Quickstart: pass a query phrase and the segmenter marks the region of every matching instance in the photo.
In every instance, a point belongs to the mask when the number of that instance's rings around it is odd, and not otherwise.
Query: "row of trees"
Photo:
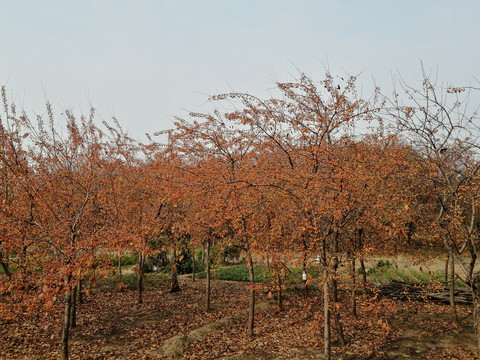
[[[3,89],[0,168],[2,176],[0,226],[0,263],[5,273],[0,286],[2,314],[11,314],[21,308],[52,307],[59,296],[64,296],[65,312],[63,326],[62,359],[68,359],[68,342],[76,289],[109,263],[98,265],[97,259],[112,253],[136,252],[139,256],[139,303],[142,299],[142,264],[146,256],[155,253],[150,240],[161,237],[175,258],[178,242],[187,238],[195,246],[204,246],[207,251],[206,310],[210,309],[209,250],[214,243],[235,246],[245,251],[250,273],[250,312],[247,334],[253,336],[255,300],[253,254],[267,257],[278,275],[288,263],[296,261],[305,268],[312,257],[318,258],[321,267],[324,310],[323,319],[325,358],[330,359],[331,315],[340,341],[345,342],[338,310],[337,271],[339,264],[351,267],[351,310],[356,313],[355,264],[369,254],[380,251],[414,251],[427,246],[443,248],[449,257],[452,290],[454,277],[460,275],[475,294],[477,280],[474,272],[477,256],[479,223],[478,219],[479,177],[477,114],[468,105],[468,94],[475,89],[436,86],[427,76],[419,89],[401,86],[406,95],[383,96],[377,88],[367,100],[359,96],[355,88],[356,78],[337,79],[327,73],[324,80],[318,83],[303,75],[292,83],[278,83],[279,97],[262,100],[249,94],[233,93],[213,97],[217,110],[209,114],[191,114],[189,119],[177,119],[173,129],[158,134],[168,136],[168,144],[138,143],[127,136],[115,120],[101,129],[94,123],[94,110],[86,117],[76,118],[70,111],[65,111],[66,128],[59,131],[49,104],[45,118],[39,116],[33,120],[10,104]],[[172,275],[172,290],[178,290],[177,277]],[[283,285],[279,276],[276,290],[280,293]],[[452,294],[452,317],[457,318]],[[455,262],[463,268],[462,272],[455,271]]]

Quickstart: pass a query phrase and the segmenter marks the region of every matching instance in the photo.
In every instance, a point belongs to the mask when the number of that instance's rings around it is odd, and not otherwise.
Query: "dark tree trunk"
[[[303,250],[302,269],[302,279],[304,284],[304,288],[305,292],[304,293],[307,298],[309,295],[307,277],[307,244],[304,238],[303,243]]]
[[[2,267],[6,276],[11,277],[11,273],[9,269],[8,265],[3,259],[3,255],[0,251],[0,264]]]
[[[78,282],[77,286],[78,300],[78,304],[80,304],[80,305],[84,303],[82,285],[82,280],[81,278]]]
[[[77,286],[74,286],[72,290],[71,310],[71,312],[70,327],[73,328],[77,326],[76,322],[77,316]]]
[[[332,267],[333,271],[332,272],[332,276],[330,281],[332,294],[332,300],[334,305],[338,304],[338,285],[336,277],[336,271],[338,267],[338,260],[335,256],[332,261],[333,261]],[[333,312],[335,326],[337,333],[339,342],[341,346],[345,346],[345,339],[342,325],[340,319],[340,315],[337,307],[335,305]]]
[[[207,240],[206,249],[206,279],[206,310],[209,311],[211,310],[211,282],[210,255],[210,249],[211,243],[210,239]]]
[[[355,256],[352,256],[351,263],[351,270],[350,268],[351,274],[352,287],[351,292],[351,309],[352,315],[356,318],[358,317],[357,312],[356,291],[356,273],[355,269],[356,265]]]
[[[122,264],[121,260],[122,258],[119,254],[118,256],[118,273],[121,277],[122,273],[122,265],[120,264]]]
[[[267,269],[270,269],[270,261],[268,253],[269,249],[269,247],[270,246],[266,245],[266,265]]]
[[[278,308],[280,312],[283,311],[283,307],[282,288],[282,283],[280,271],[277,267],[276,281],[277,279],[277,302]]]
[[[323,285],[323,290],[324,312],[324,360],[331,360],[331,340],[330,317],[329,291],[328,276],[328,272],[326,268],[324,271],[323,280],[324,284]]]
[[[329,292],[330,282],[330,269],[329,264],[327,260],[327,251],[326,236],[322,240],[320,252],[321,256],[321,261],[323,273],[323,294],[324,316],[323,326],[324,330],[324,360],[331,360],[331,332],[330,309],[330,296]]]
[[[445,262],[445,271],[444,280],[445,284],[448,284],[449,280],[449,267],[450,253]]]
[[[176,245],[173,248],[173,260],[172,271],[170,288],[170,292],[176,292],[180,291],[180,288],[178,280],[177,260]]]
[[[196,269],[195,267],[196,263],[195,258],[195,249],[196,248],[192,247],[192,282],[195,282],[196,273]]]
[[[477,356],[480,356],[480,313],[479,309],[480,303],[480,272],[478,272],[470,277],[470,286],[472,294],[473,304],[473,312],[474,328],[476,336]]]
[[[365,264],[364,260],[364,256],[363,252],[361,252],[359,257],[360,265],[362,272],[362,280],[363,290],[366,295],[367,292],[367,273]],[[358,229],[358,249],[363,250],[364,245],[363,244],[363,236],[364,232],[363,228],[359,228],[361,229]]]
[[[70,276],[65,282],[66,287],[64,296],[65,302],[63,325],[61,341],[61,360],[68,360],[69,350],[70,323],[71,317],[72,295],[72,291],[68,288],[70,280]]]
[[[449,284],[450,304],[451,318],[454,324],[459,324],[458,314],[457,314],[455,298],[455,260],[452,251],[449,251],[449,257],[448,261],[450,266],[449,267]]]
[[[479,310],[480,302],[479,304],[478,294],[476,299],[475,294],[473,297],[473,307],[474,325],[477,343],[477,356],[479,356],[480,358],[480,314]]]
[[[255,298],[254,281],[255,283],[254,276],[254,272],[252,256],[250,250],[247,250],[247,262],[249,275],[249,279],[251,287],[249,291],[249,314],[247,332],[247,336],[252,337],[254,334],[254,326],[255,304]]]
[[[138,274],[137,281],[137,300],[138,304],[142,304],[143,302],[143,289],[144,271],[143,273],[144,267],[144,257],[143,253],[140,253],[139,255],[137,267]]]
[[[332,259],[332,274],[331,281],[332,299],[335,306],[338,302],[338,294],[337,271],[339,263],[338,257],[339,247],[339,234],[338,230],[335,234],[334,243],[334,251],[335,255]],[[345,346],[345,339],[342,325],[340,319],[339,309],[336,305],[333,310],[334,320],[335,326],[337,333],[339,342],[341,346]]]

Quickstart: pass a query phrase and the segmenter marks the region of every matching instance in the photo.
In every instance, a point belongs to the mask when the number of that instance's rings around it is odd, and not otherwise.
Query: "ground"
[[[279,311],[267,291],[259,290],[255,335],[252,339],[245,334],[246,312],[240,312],[248,305],[247,292],[244,283],[213,281],[212,297],[213,311],[204,312],[204,280],[197,280],[194,284],[189,278],[181,278],[182,292],[168,293],[166,281],[155,287],[148,287],[144,295],[144,304],[136,304],[136,292],[129,290],[104,291],[100,289],[94,290],[79,309],[78,327],[74,329],[71,342],[71,359],[167,359],[175,353],[182,359],[219,359],[236,360],[259,359],[303,359],[322,358],[322,315],[320,294],[312,289],[306,298],[301,287],[288,292],[283,311]],[[474,341],[469,307],[459,307],[463,327],[455,327],[448,318],[448,306],[405,302],[378,298],[372,302],[360,295],[358,319],[349,315],[349,309],[341,307],[340,311],[348,344],[344,348],[334,344],[333,359],[473,359]],[[58,309],[45,316],[22,314],[17,319],[0,325],[0,359],[58,359],[61,309],[60,303]],[[176,340],[168,344],[168,338]]]

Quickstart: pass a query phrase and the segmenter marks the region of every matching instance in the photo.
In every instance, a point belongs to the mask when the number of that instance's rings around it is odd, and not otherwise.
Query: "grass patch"
[[[416,280],[425,283],[425,284],[430,282],[432,279],[432,277],[427,273],[412,269],[411,271],[410,269],[410,275]]]
[[[391,271],[392,268],[389,266],[385,266],[380,269],[380,273],[385,279],[388,283],[389,283],[393,282],[394,278],[394,276]]]
[[[97,280],[97,286],[105,290],[115,290],[123,288],[126,288],[130,290],[137,290],[137,274],[124,274]],[[149,287],[160,287],[165,280],[169,279],[169,275],[161,273],[153,273],[149,274],[144,274],[144,286]]]
[[[245,264],[239,264],[226,267],[222,267],[212,270],[211,275],[213,279],[248,282],[249,281],[248,268]],[[262,265],[254,265],[254,274],[255,282],[264,283],[275,281],[275,276],[272,269]],[[287,284],[302,283],[302,268],[291,268],[287,275]],[[317,278],[322,273],[316,269],[308,269],[307,275],[311,278]],[[198,278],[206,278],[206,274],[204,271],[197,274]]]
[[[212,269],[211,274],[212,279],[224,280],[239,281],[245,282],[249,281],[248,269],[246,265],[232,265],[234,266],[222,267],[216,269]],[[255,282],[270,282],[272,275],[264,265],[254,265],[254,276]],[[206,272],[204,271],[197,274],[198,278],[206,278]]]
[[[120,258],[122,267],[124,266],[133,265],[137,264],[138,260],[137,257],[130,255],[125,255]],[[111,261],[114,266],[118,266],[118,261],[119,261],[118,257],[113,257],[112,256]]]
[[[443,271],[438,271],[433,275],[432,279],[439,282],[444,283],[445,281],[445,272]],[[454,283],[456,288],[466,288],[468,287],[465,283],[458,279],[454,281]]]
[[[379,284],[383,284],[383,282],[380,278],[379,273],[378,273],[376,268],[371,268],[368,270],[368,274],[375,283]]]
[[[412,281],[411,277],[405,272],[399,269],[395,268],[391,268],[391,272],[392,272],[400,279],[405,282],[409,282]]]
[[[437,271],[431,276],[431,280],[432,279],[436,281],[443,282],[445,281],[445,272],[443,271]]]

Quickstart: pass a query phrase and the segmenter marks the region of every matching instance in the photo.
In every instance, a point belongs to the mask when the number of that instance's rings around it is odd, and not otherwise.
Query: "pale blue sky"
[[[231,90],[244,91],[266,96],[276,80],[286,80],[298,74],[296,67],[320,81],[327,63],[333,74],[340,75],[362,73],[358,81],[367,88],[372,85],[372,76],[383,89],[390,87],[392,74],[400,72],[407,81],[420,77],[420,59],[427,69],[438,69],[441,81],[462,85],[480,79],[480,25],[478,21],[480,2],[476,0],[445,1],[441,0],[362,0],[272,1],[188,0],[0,0],[0,84],[5,84],[11,97],[29,112],[43,113],[45,98],[51,100],[57,108],[68,107],[87,112],[89,100],[98,110],[99,119],[115,115],[123,126],[135,137],[172,127],[174,115],[184,116],[189,111],[201,112],[208,95]]]

